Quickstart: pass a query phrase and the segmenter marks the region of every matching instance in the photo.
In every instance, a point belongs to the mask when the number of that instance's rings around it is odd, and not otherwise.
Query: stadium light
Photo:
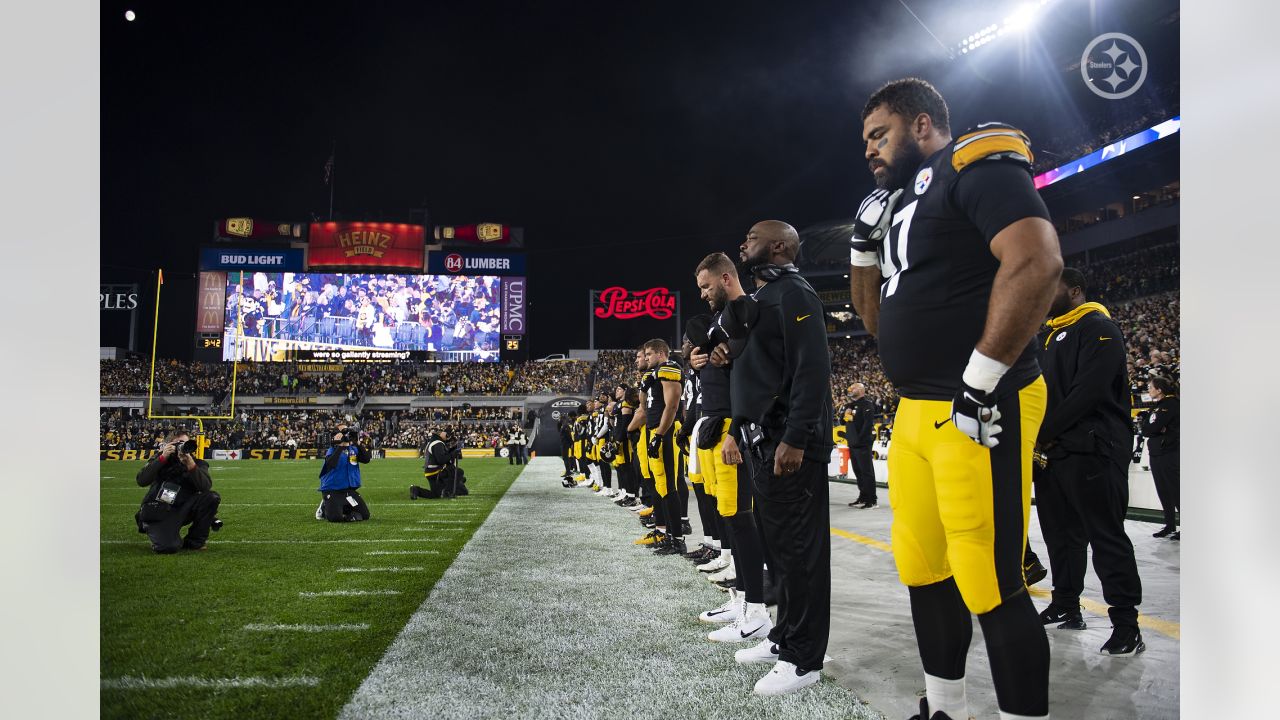
[[[1018,5],[1010,15],[1006,16],[1001,23],[993,23],[968,36],[956,44],[956,49],[962,54],[967,54],[1011,32],[1024,31],[1032,27],[1041,15],[1043,8],[1054,0],[1031,0]]]

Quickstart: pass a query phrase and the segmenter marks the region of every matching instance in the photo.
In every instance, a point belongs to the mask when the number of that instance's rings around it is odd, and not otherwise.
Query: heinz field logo
[[[657,287],[641,291],[631,292],[622,287],[614,286],[601,291],[599,297],[600,307],[595,308],[594,313],[597,318],[633,319],[645,316],[660,320],[670,319],[675,312],[676,298],[664,287]]]

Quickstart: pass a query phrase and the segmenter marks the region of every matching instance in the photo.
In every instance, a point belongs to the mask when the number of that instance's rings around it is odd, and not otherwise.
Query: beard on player
[[[892,151],[888,153],[882,152],[868,163],[879,189],[894,190],[906,188],[914,175],[926,158],[922,150],[908,138],[901,138],[892,145]],[[876,168],[884,168],[883,172],[876,174]]]

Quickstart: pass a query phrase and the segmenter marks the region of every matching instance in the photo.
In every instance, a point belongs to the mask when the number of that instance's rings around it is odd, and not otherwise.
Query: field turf
[[[335,524],[315,520],[319,461],[234,461],[210,463],[215,489],[222,497],[223,530],[211,534],[207,551],[156,556],[132,519],[144,491],[133,481],[141,462],[101,462],[101,718],[332,718],[373,667],[522,469],[502,459],[464,459],[471,495],[453,500],[408,500],[408,485],[422,480],[420,460],[377,460],[363,467],[364,495],[373,516],[368,522]]]

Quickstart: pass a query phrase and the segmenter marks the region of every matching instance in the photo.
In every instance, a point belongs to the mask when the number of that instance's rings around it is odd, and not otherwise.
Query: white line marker
[[[397,595],[401,594],[401,591],[395,590],[338,590],[336,591],[306,592],[300,592],[299,596],[305,598],[328,597],[376,596]]]
[[[423,524],[467,524],[475,521],[470,520],[443,520],[445,519],[437,520],[434,519],[430,520],[419,520],[418,523]]]
[[[425,569],[422,567],[399,567],[394,566],[390,567],[378,567],[368,568],[354,567],[340,568],[335,572],[342,573],[384,572],[392,573],[409,572],[420,572]]]
[[[118,678],[102,678],[101,683],[102,689],[125,690],[137,689],[142,690],[182,688],[189,687],[213,689],[252,688],[280,688],[304,686],[309,687],[318,686],[321,680],[308,676],[274,678],[252,677],[213,678],[185,677],[151,678],[126,676]]]
[[[377,551],[368,551],[364,554],[374,556],[397,555],[416,555],[441,554],[441,551],[435,550],[403,550],[395,551],[379,550]]]
[[[370,625],[366,623],[356,624],[335,624],[325,625],[303,624],[264,624],[255,623],[245,625],[243,629],[247,631],[259,631],[263,632],[280,631],[291,631],[312,633],[342,631],[359,631],[368,630]]]
[[[461,530],[463,528],[426,528],[406,527],[401,529],[402,531],[413,532],[445,532]]]

